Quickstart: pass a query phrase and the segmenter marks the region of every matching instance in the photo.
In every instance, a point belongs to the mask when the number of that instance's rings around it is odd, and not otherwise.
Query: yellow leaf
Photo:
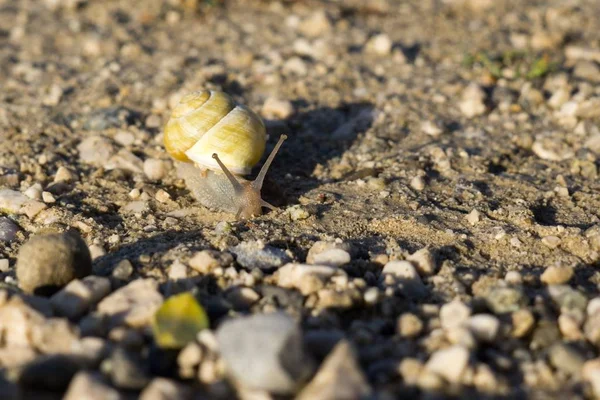
[[[188,343],[194,340],[199,331],[209,327],[209,321],[205,311],[195,298],[193,294],[189,292],[185,292],[171,297],[164,302],[154,315],[152,326],[155,340],[159,347],[166,348],[182,348]]]

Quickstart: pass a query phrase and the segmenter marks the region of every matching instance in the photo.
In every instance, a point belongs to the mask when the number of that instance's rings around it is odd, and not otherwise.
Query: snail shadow
[[[366,132],[371,126],[375,117],[375,108],[372,103],[364,102],[357,103],[346,103],[336,108],[324,107],[304,112],[298,112],[281,121],[267,121],[266,125],[272,146],[280,135],[287,134],[288,138],[277,156],[269,173],[265,190],[265,197],[277,205],[288,204],[323,183],[319,178],[321,168],[327,169],[328,163],[339,159],[355,142],[358,137]],[[301,99],[295,103],[296,108],[303,107],[305,103]]]

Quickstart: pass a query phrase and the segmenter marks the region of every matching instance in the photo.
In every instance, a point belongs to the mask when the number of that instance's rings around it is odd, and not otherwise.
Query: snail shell
[[[173,158],[186,162],[192,162],[201,167],[221,171],[220,167],[212,156],[215,152],[233,174],[240,175],[248,174],[251,170],[260,160],[265,150],[266,138],[266,130],[261,118],[248,108],[241,105],[236,105],[230,96],[222,92],[205,90],[189,94],[182,98],[179,104],[173,111],[172,115],[165,128],[165,135],[164,140],[166,149]]]
[[[275,208],[260,198],[260,193],[264,179],[270,165],[286,136],[282,136],[254,181],[248,181],[237,176],[247,174],[259,162],[264,152],[266,143],[266,130],[261,118],[248,108],[241,105],[236,105],[232,98],[223,92],[213,91],[200,91],[185,96],[174,110],[165,128],[164,143],[169,154],[178,161],[177,168],[178,175],[185,180],[186,185],[196,199],[205,206],[233,213],[238,217],[247,218],[261,214],[262,207]]]

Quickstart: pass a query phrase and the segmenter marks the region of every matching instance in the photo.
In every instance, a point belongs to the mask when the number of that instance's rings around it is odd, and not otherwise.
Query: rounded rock
[[[92,273],[92,266],[90,253],[86,244],[77,232],[72,231],[67,233],[57,234],[48,234],[36,236],[31,239],[21,247],[16,264],[16,273],[21,289],[27,293],[44,294],[52,293],[56,289],[64,286],[74,279],[80,279]]]

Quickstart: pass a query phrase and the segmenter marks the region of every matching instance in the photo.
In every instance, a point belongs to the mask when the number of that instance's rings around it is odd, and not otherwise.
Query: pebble
[[[500,327],[500,321],[495,316],[488,314],[478,314],[469,318],[467,325],[477,340],[481,342],[493,342],[496,338],[498,334]]]
[[[236,255],[236,261],[243,267],[249,269],[253,269],[257,268],[262,269],[270,269],[280,267],[291,260],[285,250],[266,245],[261,241],[245,241],[229,249],[232,253]]]
[[[461,99],[459,103],[459,108],[461,112],[465,117],[469,118],[473,118],[480,115],[484,114],[486,110],[486,107],[484,103],[486,96],[485,92],[476,84],[472,83],[463,91]]]
[[[161,127],[162,123],[160,116],[155,114],[151,114],[146,118],[145,122],[145,126],[150,129],[156,129]]]
[[[21,208],[29,199],[28,197],[17,191],[12,190],[8,189],[0,189],[0,210],[15,214],[20,212]]]
[[[37,351],[30,347],[20,346],[6,346],[0,348],[0,367],[7,369],[17,368],[21,368],[35,359],[39,355]],[[0,390],[3,389],[0,384]]]
[[[420,275],[424,276],[428,276],[433,275],[436,271],[437,267],[436,263],[435,258],[431,252],[428,248],[423,248],[408,256],[406,259],[411,262],[415,265]]]
[[[583,379],[587,381],[591,384],[593,392],[596,398],[600,398],[600,358],[596,358],[585,362],[582,368],[582,375]]]
[[[386,282],[387,280],[386,276],[393,277],[392,281],[400,287],[400,290],[410,298],[420,298],[426,296],[427,290],[420,277],[416,269],[410,261],[389,261],[384,267],[382,271],[382,276]]]
[[[586,321],[584,327],[584,332],[586,339],[597,346],[600,346],[600,314],[594,314],[596,315],[589,316]]]
[[[39,352],[46,354],[70,353],[78,341],[78,332],[75,326],[71,325],[66,319],[58,318],[48,318],[43,323],[32,326],[31,333],[31,343]]]
[[[169,268],[168,277],[171,280],[177,280],[186,279],[188,276],[187,270],[187,266],[178,260],[177,260],[171,264]]]
[[[450,330],[462,326],[466,324],[471,314],[471,311],[469,307],[459,300],[456,299],[452,301],[443,305],[440,309],[440,319],[441,327],[445,330]]]
[[[335,249],[340,249],[350,253],[351,249],[348,244],[338,240],[333,242],[323,241],[318,241],[313,244],[309,250],[307,254],[306,261],[309,264],[317,264],[315,257],[319,254],[328,250]]]
[[[130,214],[142,214],[145,212],[150,210],[147,201],[133,201],[128,203],[119,210],[123,212]]]
[[[39,184],[35,184],[31,186],[23,193],[32,200],[41,200],[42,198],[42,186]]]
[[[233,262],[233,258],[231,254],[227,253],[210,250],[204,250],[195,253],[189,261],[189,266],[202,274],[207,274],[220,267],[223,268],[229,265]]]
[[[64,354],[53,354],[39,357],[25,366],[21,372],[18,380],[20,386],[30,389],[57,391],[64,391],[69,385],[73,377],[83,366],[80,360],[75,357]]]
[[[62,166],[57,169],[57,171],[55,174],[54,181],[55,183],[60,182],[71,182],[75,180],[75,175],[67,168],[63,166]]]
[[[77,279],[70,282],[68,285],[52,296],[50,300],[54,310],[58,315],[73,319],[79,318],[94,305],[110,293],[111,289],[110,279],[97,276],[89,276],[81,280]]]
[[[440,350],[439,350],[432,354],[425,366],[425,369],[438,375],[444,378],[451,383],[459,383],[463,374],[467,368],[469,357],[469,351],[465,348],[459,345],[454,345]],[[450,369],[449,366],[453,366]]]
[[[304,220],[309,218],[311,214],[304,208],[300,205],[294,205],[287,208],[286,207],[285,213],[289,216],[292,221],[299,221]]]
[[[564,313],[559,316],[557,321],[560,332],[565,339],[575,341],[584,339],[584,335],[580,328],[580,324],[574,316],[568,313]]]
[[[134,328],[143,327],[149,325],[154,314],[163,302],[163,297],[158,290],[158,283],[152,279],[137,279],[114,292],[99,303],[96,310],[102,315],[108,316],[110,327],[125,325]]]
[[[567,285],[557,285],[550,285],[547,290],[550,297],[553,300],[557,307],[563,311],[574,310],[578,312],[584,313],[587,306],[587,296],[581,292]]]
[[[398,332],[401,337],[408,338],[413,338],[419,336],[423,329],[424,325],[420,318],[414,314],[410,313],[403,313],[398,319]]]
[[[19,296],[12,296],[9,301],[0,308],[0,337],[2,337],[3,344],[8,348],[33,347],[31,340],[32,333],[36,327],[43,324],[45,320],[44,316],[39,312],[28,305]]]
[[[136,138],[134,134],[131,132],[123,130],[119,130],[119,131],[115,133],[114,138],[115,141],[122,146],[126,147],[134,144]]]
[[[93,135],[86,138],[77,146],[80,160],[84,163],[100,166],[102,165],[114,155],[116,151],[112,142],[105,137]]]
[[[126,350],[118,345],[112,352],[108,360],[110,367],[109,373],[113,385],[118,388],[130,390],[139,390],[144,388],[150,380],[147,369],[147,365],[138,354]]]
[[[595,297],[589,301],[587,306],[586,308],[586,312],[588,317],[591,317],[597,314],[600,314],[600,297]]]
[[[301,330],[292,318],[282,313],[257,314],[247,317],[240,317],[226,321],[217,329],[217,341],[228,372],[233,379],[243,386],[253,389],[263,390],[277,394],[289,394],[294,392],[300,383],[306,380],[311,374],[314,368],[314,363],[304,351]]]
[[[351,257],[349,253],[343,249],[337,248],[331,248],[316,254],[313,254],[311,258],[311,264],[325,265],[332,267],[339,267],[349,263],[351,261]]]
[[[122,281],[128,281],[134,272],[134,268],[131,262],[127,259],[122,259],[124,260],[119,261],[112,271],[111,274],[112,277]]]
[[[529,301],[527,297],[520,288],[498,286],[491,289],[485,297],[486,302],[491,311],[497,314],[501,314],[515,311],[526,305]]]
[[[18,232],[21,230],[19,226],[8,217],[0,217],[0,242],[10,242],[14,241],[17,237]]]
[[[512,335],[515,337],[520,338],[525,336],[530,333],[535,325],[535,318],[532,313],[532,312],[526,309],[523,309],[516,311],[511,314],[512,326]]]
[[[117,390],[113,388],[103,380],[101,374],[85,371],[81,371],[76,374],[71,381],[65,394],[62,400],[79,400],[83,399],[88,400],[119,400],[124,399]]]
[[[191,371],[192,375],[194,374],[194,370],[202,361],[204,356],[204,352],[201,346],[197,342],[193,341],[187,344],[179,353],[177,357],[177,363],[180,370],[180,374],[186,372]]]
[[[320,37],[327,33],[331,30],[331,24],[325,12],[320,10],[313,13],[309,16],[301,21],[298,25],[298,31],[303,35],[310,38],[315,38]]]
[[[92,271],[91,257],[87,246],[78,233],[72,231],[67,233],[57,234],[42,234],[33,237],[20,248],[15,269],[19,285],[26,293],[45,292],[55,287],[63,287],[71,281],[89,275]]]
[[[590,81],[590,82],[599,83],[600,81],[600,67],[594,62],[586,60],[578,61],[573,71],[574,77]]]
[[[56,84],[52,84],[49,89],[47,94],[43,97],[42,102],[45,106],[54,106],[58,105],[61,99],[63,94],[63,90],[60,86]]]
[[[421,191],[425,188],[425,181],[423,177],[419,176],[416,176],[411,179],[410,185],[414,190]]]
[[[163,189],[159,189],[156,193],[155,195],[155,199],[160,202],[163,203],[164,203],[168,202],[171,198],[170,194],[164,190]]]
[[[277,273],[278,281],[278,285],[285,288],[294,288],[299,289],[302,294],[307,295],[323,288],[326,281],[336,273],[336,269],[333,267],[321,265],[311,265],[303,264],[289,263],[278,269]]]
[[[255,303],[260,299],[260,295],[256,291],[251,288],[247,287],[235,287],[226,292],[226,298],[232,305],[236,310],[247,310]]]
[[[299,57],[293,56],[287,60],[284,64],[281,71],[285,74],[290,74],[300,76],[305,76],[308,72],[308,68],[305,61],[304,61]]]
[[[469,224],[473,226],[477,224],[481,219],[481,214],[478,210],[474,209],[466,216],[466,219]]]
[[[569,375],[575,376],[579,376],[584,365],[585,359],[574,347],[564,343],[556,343],[550,347],[549,356],[550,363],[559,370]]]
[[[428,120],[421,123],[421,128],[422,132],[428,135],[433,137],[437,137],[441,135],[443,133],[443,129],[438,126],[435,122],[431,121]]]
[[[570,266],[549,266],[542,274],[540,279],[544,284],[549,285],[563,284],[568,282],[574,274],[574,269]]]
[[[323,362],[316,374],[311,381],[298,395],[295,400],[330,400],[345,399],[366,398],[372,395],[372,390],[368,382],[361,369],[354,351],[352,347],[348,341],[342,339],[335,347]]]
[[[392,41],[387,34],[383,33],[374,36],[369,39],[365,45],[365,51],[370,54],[374,54],[382,56],[390,55],[393,45]]]
[[[8,259],[2,258],[0,260],[0,273],[5,273],[9,271],[10,264]]]
[[[287,100],[283,100],[273,97],[268,97],[265,101],[261,110],[261,114],[266,118],[271,119],[285,119],[290,117],[294,113],[294,108],[291,102]]]
[[[56,200],[53,194],[47,191],[43,191],[42,194],[42,199],[44,203],[51,204],[56,202]]]
[[[167,379],[168,378],[157,377],[152,380],[141,393],[138,400],[180,400],[191,399],[192,397],[191,389],[173,380]]]
[[[149,158],[144,161],[143,165],[143,169],[144,173],[149,180],[154,181],[158,181],[162,179],[166,174],[166,169],[165,162],[159,159]]]
[[[550,235],[551,236],[546,236],[541,239],[542,243],[549,248],[553,249],[557,248],[560,244],[561,243],[561,239],[559,237]]]
[[[530,149],[541,159],[552,161],[563,161],[573,157],[575,155],[573,151],[569,146],[558,139],[546,138],[537,138]]]

